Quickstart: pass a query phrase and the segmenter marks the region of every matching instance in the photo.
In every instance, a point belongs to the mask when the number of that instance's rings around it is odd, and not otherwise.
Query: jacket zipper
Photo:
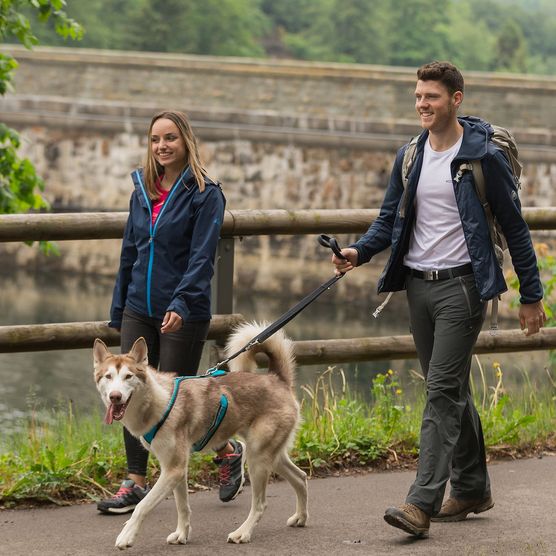
[[[154,240],[157,227],[163,212],[178,186],[183,175],[177,180],[161,208],[154,225],[152,223],[152,214],[151,201],[148,196],[139,172],[137,170],[137,178],[146,201],[149,214],[149,258],[147,274],[146,297],[147,309],[149,318],[153,316],[151,301],[152,272],[154,259]]]

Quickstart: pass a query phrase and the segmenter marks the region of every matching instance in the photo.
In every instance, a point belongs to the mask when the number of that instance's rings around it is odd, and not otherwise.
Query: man
[[[341,251],[347,260],[332,256],[337,273],[344,273],[368,261],[377,253],[391,246],[391,255],[377,287],[380,292],[406,289],[410,313],[410,325],[427,385],[427,399],[422,421],[419,464],[416,478],[403,505],[387,509],[384,518],[391,525],[416,536],[427,536],[431,521],[460,521],[472,512],[480,513],[493,507],[480,420],[470,394],[469,381],[472,351],[485,316],[487,300],[494,298],[507,289],[490,237],[486,218],[476,192],[471,171],[459,171],[462,163],[480,159],[485,178],[488,202],[507,239],[513,265],[520,282],[520,325],[529,335],[537,333],[547,320],[542,303],[543,292],[529,230],[521,215],[520,204],[510,166],[504,154],[489,138],[492,130],[488,124],[476,118],[457,118],[457,112],[463,100],[464,80],[457,68],[448,62],[433,62],[419,68],[415,95],[415,105],[423,130],[418,140],[415,157],[405,187],[401,169],[406,145],[398,152],[379,217],[356,243]],[[451,495],[442,506],[446,482],[451,479]]]

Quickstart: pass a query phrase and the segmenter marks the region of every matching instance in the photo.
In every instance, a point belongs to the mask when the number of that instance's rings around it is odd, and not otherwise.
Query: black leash
[[[340,279],[345,275],[340,274],[333,277],[309,294],[293,307],[286,312],[277,320],[266,328],[238,351],[219,363],[207,372],[212,372],[215,370],[219,370],[221,366],[225,365],[230,361],[257,344],[263,342],[284,326],[289,322],[306,307],[320,296],[323,292],[327,290]],[[331,249],[338,258],[347,259],[342,254],[338,243],[336,239],[327,235],[321,234],[318,238],[318,242],[323,246]]]

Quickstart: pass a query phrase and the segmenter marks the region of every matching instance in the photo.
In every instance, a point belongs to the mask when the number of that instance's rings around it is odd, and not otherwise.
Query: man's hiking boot
[[[418,507],[407,502],[398,508],[392,507],[387,509],[384,516],[385,521],[390,525],[403,530],[412,535],[419,537],[424,537],[428,536],[430,521],[430,516]]]
[[[440,510],[435,516],[430,519],[434,522],[455,522],[465,520],[469,513],[473,513],[478,514],[486,511],[490,509],[495,505],[490,495],[481,499],[458,499],[450,497],[444,502]]]
[[[244,471],[245,449],[245,445],[240,441],[234,439],[229,441],[233,448],[233,452],[220,457],[214,458],[214,462],[219,466],[219,497],[222,502],[228,502],[234,499],[241,492],[245,479]]]
[[[149,490],[148,487],[143,488],[138,485],[131,479],[125,479],[116,494],[110,498],[97,502],[97,509],[101,512],[107,514],[122,514],[132,512],[140,501],[144,498]]]

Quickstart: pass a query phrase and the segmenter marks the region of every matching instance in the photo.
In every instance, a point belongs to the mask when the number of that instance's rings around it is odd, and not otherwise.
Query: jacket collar
[[[145,208],[150,208],[150,202],[147,193],[144,177],[143,167],[133,171],[131,175],[133,183],[138,195],[141,205]],[[187,166],[182,173],[172,188],[178,187],[191,188],[194,176],[193,175],[189,165]]]
[[[479,118],[472,116],[464,116],[457,119],[462,126],[464,131],[462,144],[458,153],[454,160],[478,160],[483,158],[487,154],[488,142],[493,132],[491,125]],[[418,149],[423,150],[425,142],[428,138],[429,133],[426,129],[420,136],[418,142]]]

